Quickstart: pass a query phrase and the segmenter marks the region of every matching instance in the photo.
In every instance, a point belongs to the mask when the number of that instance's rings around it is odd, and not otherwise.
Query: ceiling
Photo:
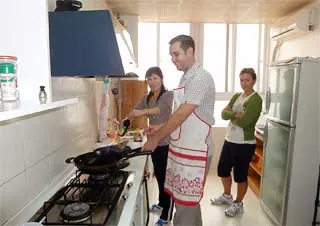
[[[315,0],[106,0],[109,8],[115,13],[120,14],[139,15],[139,20],[147,22],[190,22],[233,23],[261,23],[270,24],[295,11],[311,3],[315,2]]]

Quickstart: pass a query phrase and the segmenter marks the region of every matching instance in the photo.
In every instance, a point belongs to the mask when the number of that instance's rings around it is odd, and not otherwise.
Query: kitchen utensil
[[[124,136],[128,129],[130,125],[130,121],[131,120],[128,119],[124,120],[122,124],[123,124],[122,127],[123,131],[121,135],[120,133],[119,136],[122,136],[120,137]]]
[[[118,170],[127,166],[123,162],[131,158],[138,156],[144,155],[148,155],[152,153],[152,151],[140,152],[141,148],[132,149],[127,146],[122,149],[117,146],[112,146],[108,146],[99,148],[92,152],[85,153],[76,157],[72,157],[65,160],[67,164],[68,163],[72,163],[81,171],[85,173],[92,174],[102,174]]]

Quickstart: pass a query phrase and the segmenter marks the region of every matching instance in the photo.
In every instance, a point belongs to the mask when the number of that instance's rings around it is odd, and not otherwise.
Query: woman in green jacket
[[[240,79],[241,87],[244,92],[235,94],[222,112],[222,118],[225,120],[230,120],[227,130],[227,132],[218,165],[218,176],[221,177],[224,189],[224,193],[220,196],[211,200],[211,204],[218,205],[224,204],[231,205],[225,212],[226,215],[232,217],[244,212],[242,201],[248,188],[247,180],[249,165],[250,162],[255,150],[256,142],[254,135],[255,126],[261,113],[262,105],[262,98],[254,91],[253,87],[256,81],[256,72],[251,68],[244,68],[240,73]],[[232,179],[230,173],[232,168],[233,170],[234,181],[237,183],[237,196],[235,200],[232,199],[231,190]]]

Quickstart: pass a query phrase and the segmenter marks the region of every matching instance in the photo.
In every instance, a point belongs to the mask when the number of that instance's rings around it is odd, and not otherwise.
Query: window
[[[215,121],[215,126],[224,126],[228,125],[229,121],[225,120],[224,121],[221,117],[221,113],[224,108],[228,105],[229,101],[230,100],[226,101],[227,100],[222,101],[216,100],[215,103],[214,115]]]
[[[150,67],[158,65],[157,64],[157,23],[139,23],[138,26],[138,47],[139,45],[138,54],[138,67],[139,79],[145,80],[144,79],[146,70]]]
[[[240,85],[239,72],[244,68],[253,68],[256,72],[258,74],[257,68],[258,64],[259,44],[259,24],[237,24],[236,47],[235,69],[234,78],[234,92],[241,92],[242,90]]]
[[[257,72],[257,83],[255,88],[258,92],[263,90],[263,74],[265,70],[265,39],[264,39],[266,27],[265,25],[253,24],[219,24],[205,23],[203,31],[203,67],[210,72],[215,80],[216,90],[219,93],[226,93],[233,94],[231,93],[242,91],[239,78],[239,74],[242,69],[246,67],[252,67]]]
[[[216,92],[224,92],[225,90],[226,81],[225,77],[226,71],[226,44],[227,40],[226,38],[227,24],[204,24],[204,37],[203,44],[204,48],[203,49],[203,66],[206,70],[210,72],[213,77],[215,82]]]
[[[207,70],[211,73],[215,81],[216,89],[217,93],[216,98],[215,113],[216,125],[225,125],[229,122],[221,119],[221,112],[235,92],[242,91],[240,85],[239,74],[242,68],[246,67],[250,67],[254,68],[257,74],[257,82],[255,88],[258,92],[263,91],[265,82],[264,75],[266,71],[265,56],[269,55],[265,51],[266,42],[269,41],[265,37],[269,27],[261,24],[215,24],[211,23],[199,24],[192,24],[192,30],[189,23],[139,23],[138,39],[139,45],[138,65],[140,78],[144,79],[145,72],[149,67],[157,65],[162,69],[164,76],[164,84],[169,90],[176,88],[183,72],[178,71],[171,61],[168,42],[175,36],[181,34],[185,34],[190,35],[195,38],[196,45],[203,41],[203,48],[196,46],[196,54],[198,62]]]
[[[183,72],[177,70],[174,64],[172,63],[170,54],[169,53],[169,44],[168,44],[171,39],[176,36],[182,34],[190,35],[190,24],[188,23],[160,23],[159,44],[159,65],[163,72],[164,78],[164,83],[166,87],[171,90],[178,87],[180,79],[183,73]]]

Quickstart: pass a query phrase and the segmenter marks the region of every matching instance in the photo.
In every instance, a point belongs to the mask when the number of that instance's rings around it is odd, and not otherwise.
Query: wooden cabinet
[[[256,130],[255,132],[256,142],[256,147],[254,156],[252,157],[252,161],[250,162],[248,176],[248,183],[250,187],[257,196],[260,196],[260,185],[261,179],[263,172],[263,158],[264,154],[263,147],[263,135]]]

